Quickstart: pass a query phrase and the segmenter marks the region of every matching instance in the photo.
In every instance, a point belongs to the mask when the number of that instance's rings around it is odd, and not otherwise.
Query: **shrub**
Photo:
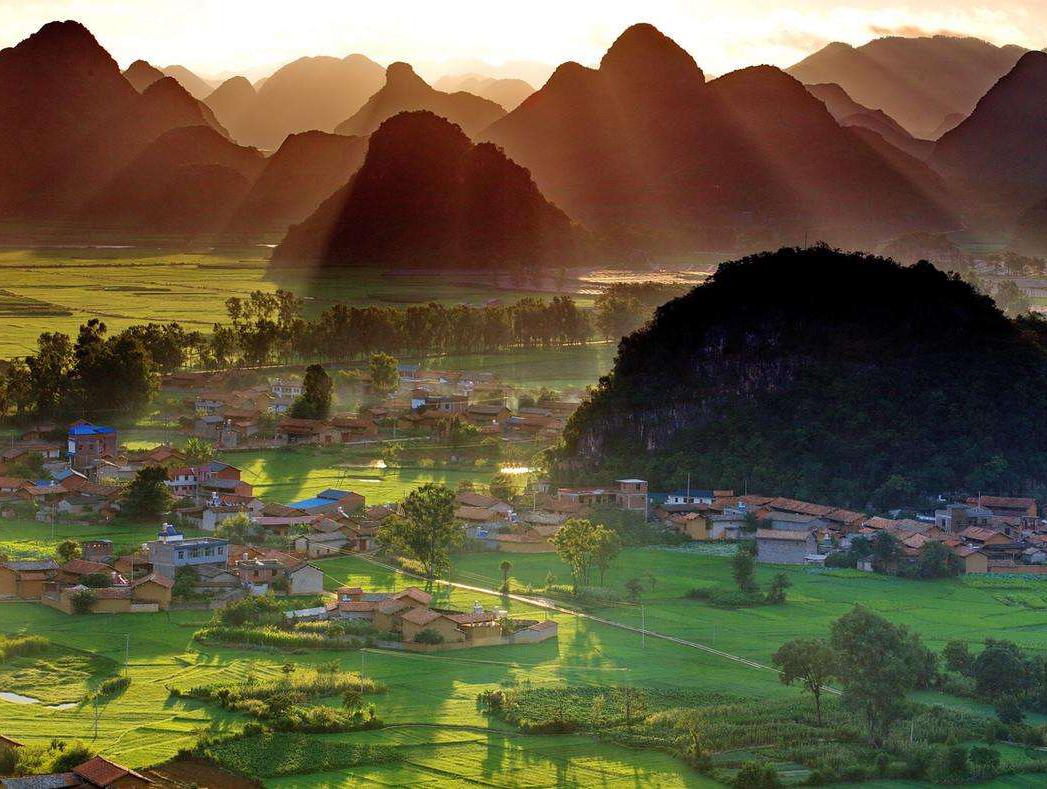
[[[126,676],[109,677],[102,682],[97,691],[99,696],[114,696],[118,695],[127,689],[131,682],[131,678]]]
[[[444,639],[443,635],[431,629],[427,628],[417,633],[414,640],[417,643],[434,645],[443,643],[445,639]]]
[[[72,606],[73,612],[78,615],[82,615],[90,613],[97,599],[97,595],[89,589],[85,588],[77,591],[70,595],[70,601]]]
[[[99,572],[85,575],[82,579],[82,584],[90,588],[106,588],[111,586],[111,580],[109,575],[105,573]]]
[[[202,641],[214,641],[227,644],[282,649],[342,650],[358,648],[364,644],[362,639],[349,636],[341,637],[329,636],[319,633],[282,630],[273,626],[259,627],[239,627],[218,625],[202,628],[194,633],[194,639]]]
[[[749,761],[744,763],[731,784],[739,789],[771,789],[781,786],[781,782],[775,769],[769,764]]]
[[[51,647],[51,643],[46,637],[31,635],[10,637],[0,636],[0,662],[4,662],[13,658],[42,653]]]
[[[95,754],[93,750],[84,743],[77,742],[63,748],[60,753],[53,760],[50,767],[51,771],[58,773],[68,772],[73,768],[93,758]]]

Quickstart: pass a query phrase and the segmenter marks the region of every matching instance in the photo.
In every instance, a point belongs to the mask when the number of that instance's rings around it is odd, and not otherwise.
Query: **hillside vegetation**
[[[570,422],[556,464],[561,478],[624,475],[649,477],[655,490],[683,484],[688,473],[704,485],[764,490],[849,504],[889,506],[929,494],[962,488],[1007,493],[1037,489],[1047,477],[1043,389],[1047,379],[1047,362],[1037,320],[1011,321],[970,285],[927,264],[903,267],[889,260],[819,248],[764,253],[724,264],[708,282],[662,307],[650,325],[622,340],[613,370]]]

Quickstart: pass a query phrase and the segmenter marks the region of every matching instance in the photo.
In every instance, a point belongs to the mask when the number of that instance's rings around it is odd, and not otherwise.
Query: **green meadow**
[[[480,306],[492,299],[508,300],[554,292],[567,286],[556,278],[537,279],[529,275],[480,275],[422,271],[393,273],[370,269],[315,272],[304,270],[271,270],[268,265],[269,246],[191,252],[145,246],[129,247],[98,246],[75,248],[50,247],[0,250],[0,359],[30,353],[40,332],[58,330],[75,336],[79,325],[92,317],[100,317],[115,331],[135,323],[179,321],[191,329],[209,331],[215,321],[226,319],[224,300],[234,296],[244,296],[254,290],[273,291],[279,288],[291,290],[305,300],[306,314],[316,314],[336,302],[395,306],[432,301]],[[591,295],[582,292],[577,299],[584,306],[591,304]]]
[[[429,482],[434,482],[455,488],[460,481],[487,482],[493,473],[491,465],[479,469],[426,467],[412,468],[381,468],[371,465],[370,459],[377,454],[375,449],[301,447],[295,448],[221,453],[221,459],[241,469],[243,480],[253,485],[255,495],[264,500],[285,503],[309,497],[327,488],[339,488],[352,490],[365,496],[369,505],[398,501],[413,489]]]
[[[501,785],[707,786],[708,781],[664,753],[624,748],[583,736],[523,735],[477,709],[476,695],[484,689],[578,685],[612,689],[623,685],[717,692],[754,700],[805,698],[800,690],[779,684],[776,673],[690,647],[564,614],[552,614],[523,603],[465,590],[442,588],[436,604],[467,610],[475,601],[506,606],[514,616],[557,619],[560,637],[538,645],[493,647],[425,655],[367,649],[334,655],[345,670],[361,672],[388,687],[373,700],[388,727],[379,731],[309,736],[332,745],[391,745],[402,757],[398,762],[268,778],[266,785],[285,787],[351,786],[358,783],[456,785],[467,782]],[[680,550],[632,549],[623,554],[605,581],[616,588],[635,575],[645,577],[644,608],[647,628],[704,644],[765,664],[780,642],[797,636],[824,634],[830,621],[858,602],[915,629],[937,650],[949,639],[1010,638],[1031,649],[1044,649],[1045,616],[1026,601],[1047,597],[1047,582],[997,578],[926,583],[820,570],[786,569],[793,584],[787,605],[729,612],[680,597],[694,585],[729,583],[729,567],[725,557]],[[93,743],[103,754],[137,767],[159,762],[190,746],[204,726],[231,731],[246,718],[198,701],[170,698],[166,688],[279,677],[284,661],[310,667],[333,657],[331,652],[287,654],[229,648],[192,641],[192,632],[207,619],[207,612],[70,617],[30,602],[0,605],[0,633],[29,632],[45,636],[66,650],[83,650],[99,658],[99,675],[122,670],[133,680],[125,693],[99,705],[96,726],[95,705],[82,702],[69,709],[0,701],[2,733],[24,741],[45,743],[53,737],[78,738]],[[392,591],[413,581],[353,556],[319,561],[329,590],[345,584]],[[568,571],[553,555],[511,556],[513,591],[544,584],[549,571],[565,582]],[[453,581],[495,587],[504,553],[456,556]],[[594,613],[622,622],[640,623],[638,607],[621,604]],[[921,701],[965,705],[962,701],[922,693]],[[1000,786],[1036,786],[1022,777],[1009,777]],[[765,584],[771,572],[762,567],[759,580]],[[131,661],[123,666],[126,644]],[[99,680],[85,678],[87,688]]]

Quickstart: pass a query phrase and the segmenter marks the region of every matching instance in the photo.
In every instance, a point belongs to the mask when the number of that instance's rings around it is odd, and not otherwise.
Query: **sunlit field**
[[[304,299],[306,315],[316,314],[336,302],[398,306],[431,301],[480,306],[492,299],[512,300],[526,296],[544,296],[562,290],[589,290],[581,283],[562,274],[541,277],[524,273],[479,275],[462,273],[360,269],[314,272],[268,268],[269,247],[259,246],[234,250],[190,252],[148,248],[48,248],[0,251],[0,359],[30,353],[40,332],[58,330],[74,335],[79,325],[92,317],[102,318],[113,331],[135,323],[177,321],[192,329],[208,332],[216,321],[226,320],[225,300],[259,290],[289,289]],[[579,305],[590,306],[591,294],[578,296]]]

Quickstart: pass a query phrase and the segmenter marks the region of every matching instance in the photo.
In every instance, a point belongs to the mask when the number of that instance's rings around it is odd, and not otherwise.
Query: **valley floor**
[[[266,784],[280,787],[349,786],[361,781],[383,785],[484,783],[490,785],[565,786],[702,786],[710,783],[683,763],[656,751],[630,749],[578,735],[554,736],[523,735],[477,709],[476,696],[483,689],[575,686],[669,688],[736,695],[753,701],[803,698],[801,691],[781,685],[773,671],[664,640],[569,615],[539,610],[520,602],[456,588],[439,602],[466,610],[476,601],[507,606],[513,615],[557,619],[560,638],[539,645],[495,647],[425,655],[369,650],[335,654],[344,670],[361,670],[389,687],[373,701],[389,727],[380,731],[311,736],[347,743],[389,744],[404,755],[398,764],[271,778]],[[626,552],[608,574],[605,585],[619,589],[631,577],[645,578],[644,617],[649,630],[701,643],[763,665],[781,642],[795,636],[825,634],[829,622],[857,602],[915,628],[936,651],[950,638],[1006,637],[1034,651],[1047,648],[1047,583],[1015,578],[974,578],[942,582],[914,582],[848,572],[787,568],[793,584],[787,605],[727,612],[681,596],[699,584],[728,582],[730,570],[726,558],[689,550],[633,549]],[[332,652],[288,655],[199,644],[191,636],[207,617],[207,612],[71,617],[31,603],[1,603],[0,632],[31,632],[122,664],[129,643],[131,685],[124,694],[97,707],[85,703],[66,710],[0,701],[4,734],[26,742],[44,743],[55,737],[84,739],[114,759],[136,767],[155,764],[192,745],[202,727],[230,728],[245,719],[203,703],[170,698],[166,688],[277,677],[285,660],[310,666],[331,659]],[[400,589],[413,581],[355,556],[319,561],[329,590],[346,583],[374,590]],[[565,582],[568,572],[554,555],[512,556],[511,588],[524,593],[528,584],[543,585],[550,571]],[[481,587],[497,587],[504,553],[457,556],[452,581]],[[639,606],[617,604],[594,613],[632,626],[641,623]],[[958,699],[924,697],[921,701],[970,704]],[[1035,785],[1013,776],[999,786]]]

